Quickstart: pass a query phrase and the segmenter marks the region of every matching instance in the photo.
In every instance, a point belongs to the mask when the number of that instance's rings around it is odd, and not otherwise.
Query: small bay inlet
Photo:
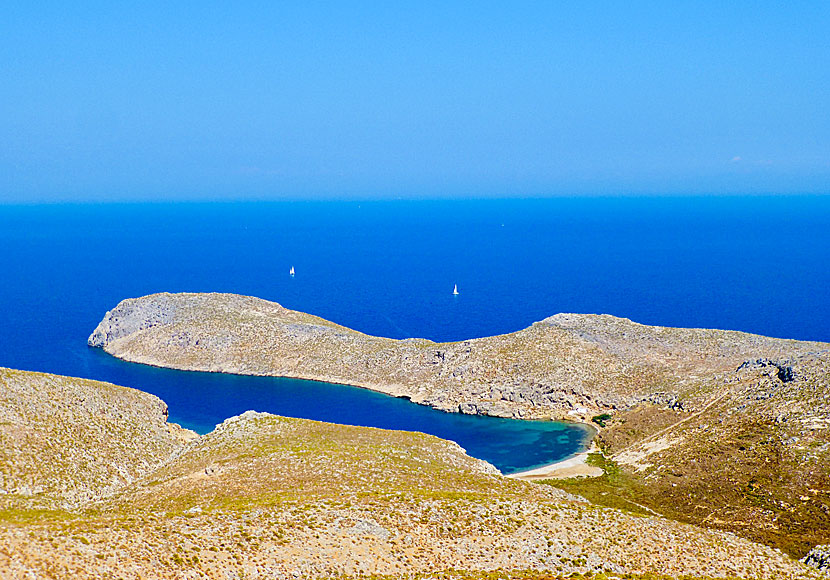
[[[400,430],[419,431],[457,442],[472,456],[489,462],[505,474],[532,468],[560,460],[586,449],[594,432],[589,426],[572,423],[545,421],[528,421],[443,412],[399,398],[356,387],[306,380],[171,370],[120,361],[97,349],[88,349],[90,371],[95,378],[151,392],[169,405],[169,420],[203,434],[228,417],[250,410],[336,423]]]

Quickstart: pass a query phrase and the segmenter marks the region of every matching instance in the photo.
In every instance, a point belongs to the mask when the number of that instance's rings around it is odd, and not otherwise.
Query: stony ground
[[[5,505],[14,507],[0,512],[0,578],[274,578],[364,576],[467,578],[556,578],[576,574],[609,578],[683,577],[816,578],[814,572],[776,550],[726,533],[594,505],[556,488],[503,478],[490,465],[467,456],[456,444],[423,434],[333,425],[251,412],[229,419],[207,436],[197,437],[165,422],[164,404],[153,396],[103,383],[3,369],[0,373],[0,406]],[[28,445],[20,445],[19,433],[31,433]],[[107,459],[83,462],[83,456]]]
[[[669,517],[728,530],[780,548],[800,558],[815,545],[830,542],[830,354],[822,352],[789,358],[784,366],[792,376],[779,377],[783,372],[768,360],[755,360],[716,380],[710,379],[699,384],[700,396],[707,403],[694,405],[691,410],[677,410],[642,404],[609,420],[599,439],[615,463],[614,473],[596,481],[562,485],[608,505],[611,498],[635,501]]]
[[[595,482],[565,482],[561,485],[607,505],[641,506],[679,519],[730,531],[779,547],[800,558],[814,545],[830,541],[830,344],[777,339],[731,331],[653,327],[606,315],[558,314],[515,333],[454,343],[436,343],[422,339],[397,340],[368,336],[322,319],[255,298],[226,294],[159,294],[124,301],[107,314],[88,341],[123,359],[173,368],[308,378],[358,385],[409,398],[444,410],[525,418],[567,418],[605,425],[599,438],[614,475]]]
[[[139,391],[99,382],[0,368],[0,513],[14,517],[41,510],[71,509],[112,493],[157,467],[181,449],[197,435],[167,422],[167,407],[160,399]]]

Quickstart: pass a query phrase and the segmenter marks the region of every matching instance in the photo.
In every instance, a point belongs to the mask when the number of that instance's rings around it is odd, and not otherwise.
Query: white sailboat
[[[458,292],[457,284],[455,284],[454,287],[453,291],[453,295],[459,295],[459,290]]]
[[[295,270],[293,266],[291,266],[289,273],[289,275],[293,277],[295,274]]]

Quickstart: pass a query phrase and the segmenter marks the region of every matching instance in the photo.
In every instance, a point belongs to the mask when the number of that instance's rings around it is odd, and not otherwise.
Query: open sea
[[[161,291],[228,292],[257,296],[375,335],[451,341],[515,331],[557,312],[609,313],[646,324],[733,329],[785,338],[830,341],[830,196],[639,198],[579,198],[530,200],[208,203],[0,206],[0,366],[105,380],[156,394],[169,404],[171,420],[204,433],[227,417],[251,409],[341,423],[423,431],[459,442],[468,452],[508,472],[550,463],[581,450],[591,433],[583,427],[549,422],[528,422],[449,414],[359,388],[307,381],[172,371],[122,362],[86,345],[86,339],[105,313],[123,299]]]

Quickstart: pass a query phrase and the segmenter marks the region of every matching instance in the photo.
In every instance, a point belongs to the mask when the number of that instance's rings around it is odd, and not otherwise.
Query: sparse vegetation
[[[191,573],[208,577],[220,570],[244,577],[269,577],[298,573],[304,577],[537,578],[626,578],[703,577],[713,571],[722,577],[814,578],[813,574],[773,550],[730,536],[669,521],[593,506],[553,488],[504,478],[486,464],[465,455],[457,445],[423,434],[350,427],[251,413],[228,421],[208,435],[172,448],[168,456],[131,480],[65,512],[67,517],[0,523],[0,569],[12,576],[146,578],[182,577]],[[61,393],[88,398],[95,389],[118,388],[56,376],[60,391],[39,391],[40,378],[17,372],[14,381],[32,380],[32,390],[17,389],[16,405],[30,406],[26,397],[38,398],[45,392],[59,405],[72,405]],[[143,417],[123,414],[124,426],[112,435],[121,445]],[[90,441],[84,431],[97,428],[78,410],[78,441]],[[65,438],[48,453],[78,453],[84,450]],[[141,454],[125,455],[115,467],[126,470]],[[77,476],[75,485],[95,487],[97,479]]]

